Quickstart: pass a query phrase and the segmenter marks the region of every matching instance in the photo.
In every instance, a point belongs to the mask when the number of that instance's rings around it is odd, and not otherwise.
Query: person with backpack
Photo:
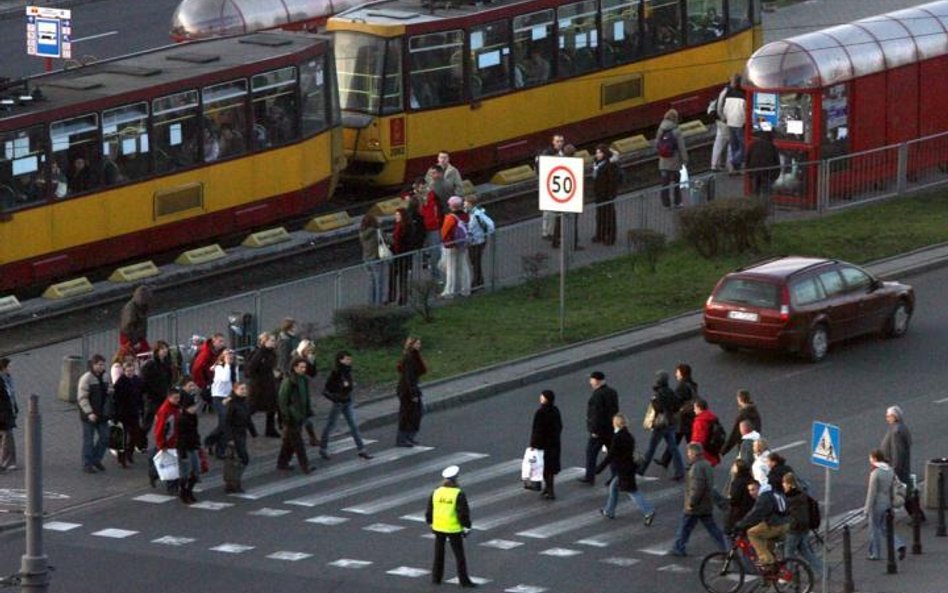
[[[680,173],[682,166],[687,166],[688,160],[687,147],[679,128],[679,115],[676,109],[669,109],[665,114],[663,119],[658,128],[655,141],[659,160],[658,166],[661,179],[661,202],[666,209],[672,206],[669,195],[669,190],[673,185],[674,197],[674,208],[682,207],[682,201],[680,184]]]
[[[773,489],[778,490],[783,490],[783,477],[788,474],[793,473],[793,469],[786,463],[786,459],[778,453],[770,452],[766,461],[769,468],[767,479]]]
[[[463,209],[464,199],[458,196],[452,196],[448,201],[449,213],[445,216],[441,231],[441,236],[445,274],[445,285],[440,297],[450,299],[458,295],[469,296],[471,289],[471,270],[468,255],[468,247],[470,240],[469,225],[470,217]]]
[[[694,399],[693,408],[695,416],[691,433],[691,442],[696,442],[702,444],[704,457],[713,468],[721,462],[720,452],[726,438],[726,432],[715,414],[709,410],[707,401],[699,397]]]
[[[756,480],[751,480],[747,486],[749,494],[755,499],[754,505],[748,514],[734,525],[734,529],[738,531],[745,531],[756,552],[763,574],[772,574],[776,569],[775,559],[771,547],[773,542],[785,536],[789,529],[789,518],[787,514],[787,502],[784,495],[773,490],[768,482],[761,483]]]
[[[679,411],[675,419],[677,426],[676,443],[680,444],[684,440],[686,444],[692,441],[692,429],[695,416],[694,405],[695,398],[698,397],[698,385],[693,379],[691,366],[686,363],[678,363],[675,372],[677,383],[675,390],[675,395],[678,401]],[[672,459],[672,451],[666,447],[661,459],[655,462],[666,469]]]
[[[684,461],[675,441],[676,426],[673,420],[678,410],[678,400],[668,384],[668,374],[664,371],[659,371],[656,376],[653,392],[649,405],[654,412],[652,424],[646,428],[652,432],[648,448],[641,465],[637,470],[639,475],[644,475],[657,449],[659,443],[663,441],[671,452],[675,472],[672,480],[679,481],[685,476]]]
[[[790,519],[789,528],[784,541],[784,558],[800,558],[810,566],[814,574],[822,574],[822,561],[810,545],[808,536],[810,531],[819,529],[821,521],[819,506],[818,502],[802,489],[795,475],[791,472],[783,475],[782,480],[782,486],[787,502],[787,513]]]
[[[468,253],[472,270],[472,283],[471,290],[475,291],[483,288],[484,284],[482,265],[482,258],[488,237],[495,232],[495,224],[482,207],[478,205],[478,198],[474,195],[465,197],[464,206],[470,220],[468,227],[470,235]]]

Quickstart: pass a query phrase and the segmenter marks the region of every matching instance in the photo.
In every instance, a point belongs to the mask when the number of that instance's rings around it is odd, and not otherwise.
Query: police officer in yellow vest
[[[441,472],[444,480],[441,486],[434,491],[427,504],[426,519],[435,536],[435,554],[432,575],[432,582],[439,585],[442,581],[444,570],[445,539],[449,540],[456,559],[459,585],[466,588],[477,587],[468,576],[462,538],[471,530],[470,512],[466,497],[457,484],[457,477],[461,469],[453,464]]]

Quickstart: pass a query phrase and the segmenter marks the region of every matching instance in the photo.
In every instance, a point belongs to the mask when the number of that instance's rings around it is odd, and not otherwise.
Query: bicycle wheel
[[[811,593],[814,583],[814,577],[810,566],[805,562],[795,558],[782,561],[777,574],[773,581],[773,585],[778,593]]]
[[[705,589],[710,593],[736,593],[743,586],[745,575],[743,566],[734,553],[717,552],[704,557],[700,569],[700,580]]]

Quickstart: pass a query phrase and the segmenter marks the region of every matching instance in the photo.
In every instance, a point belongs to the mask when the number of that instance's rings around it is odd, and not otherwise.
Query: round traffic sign
[[[572,171],[566,166],[559,165],[554,167],[550,170],[546,180],[546,190],[551,199],[558,203],[564,204],[569,202],[576,193],[577,183]]]

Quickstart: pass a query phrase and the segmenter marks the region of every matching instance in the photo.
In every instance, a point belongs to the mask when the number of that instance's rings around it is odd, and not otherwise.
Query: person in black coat
[[[277,439],[281,436],[276,428],[275,418],[277,410],[277,385],[275,372],[277,365],[276,338],[268,332],[263,332],[258,338],[258,345],[251,355],[246,365],[245,374],[250,382],[250,402],[254,412],[264,412],[266,420],[265,431],[265,436]]]
[[[197,501],[193,493],[194,486],[199,481],[200,471],[200,458],[201,440],[198,428],[198,415],[199,403],[191,392],[185,391],[181,396],[180,402],[181,412],[178,422],[176,446],[179,460],[180,473],[178,494],[182,502],[186,504],[191,504]]]
[[[593,391],[587,403],[586,424],[588,435],[586,453],[585,476],[578,481],[591,485],[595,483],[595,478],[598,454],[601,449],[608,446],[612,437],[612,419],[619,411],[617,391],[605,383],[605,375],[600,371],[596,371],[590,374],[589,383]]]
[[[247,397],[249,389],[246,381],[240,381],[233,386],[233,391],[226,401],[226,411],[225,415],[227,429],[226,433],[233,443],[235,452],[241,463],[236,476],[231,477],[235,479],[225,479],[225,492],[229,493],[236,492],[243,492],[240,479],[244,469],[249,463],[249,455],[247,449],[247,433],[255,439],[258,435],[251,418],[252,410]]]
[[[674,390],[679,410],[676,416],[677,427],[676,442],[680,444],[683,439],[686,444],[691,442],[692,427],[695,419],[694,402],[698,395],[698,385],[693,379],[691,365],[681,362],[675,369],[677,384]],[[672,459],[672,452],[666,447],[661,459],[655,462],[666,469]]]
[[[786,459],[779,454],[771,452],[767,459],[767,463],[769,470],[767,476],[767,480],[771,487],[776,492],[783,492],[783,478],[786,474],[793,473],[793,469],[786,463]]]
[[[739,445],[742,439],[742,435],[740,431],[740,425],[743,420],[748,420],[751,424],[753,431],[761,432],[762,428],[761,417],[752,399],[749,391],[745,389],[738,390],[736,398],[739,410],[734,422],[730,433],[720,454],[722,458],[732,449]]]
[[[596,148],[592,171],[594,198],[597,205],[596,214],[596,230],[592,241],[601,243],[612,246],[616,239],[616,213],[614,201],[618,192],[621,175],[621,171],[616,161],[618,157],[606,144],[599,144]]]
[[[724,523],[726,532],[732,530],[735,524],[743,518],[751,509],[754,505],[754,499],[748,491],[747,486],[753,479],[750,467],[742,459],[736,459],[732,465],[731,474],[727,491],[729,507]]]
[[[554,477],[561,471],[561,440],[562,424],[560,412],[554,404],[556,396],[552,390],[543,390],[540,396],[540,406],[534,414],[530,442],[530,447],[535,449],[542,450],[544,454],[544,463],[543,472],[544,488],[541,493],[542,497],[549,500],[555,500]]]
[[[757,198],[765,199],[770,197],[773,184],[779,174],[780,158],[779,151],[774,143],[774,136],[769,124],[762,124],[762,134],[753,141],[747,153],[746,162],[746,167],[750,172],[752,191]]]
[[[151,359],[145,362],[141,369],[140,374],[143,382],[142,389],[144,400],[142,427],[147,439],[147,435],[151,430],[157,410],[163,403],[168,392],[173,384],[175,371],[170,353],[170,347],[165,341],[155,341]]]
[[[655,512],[654,508],[637,489],[636,476],[635,441],[627,427],[627,421],[624,415],[620,413],[614,416],[613,421],[614,434],[606,456],[596,469],[597,474],[601,472],[608,466],[612,469],[614,476],[610,483],[609,493],[605,507],[600,509],[600,513],[611,519],[615,519],[615,510],[618,500],[618,493],[621,491],[626,493],[644,515],[644,524],[649,527],[654,520]]]
[[[656,375],[653,392],[649,405],[654,409],[657,419],[661,419],[660,423],[655,424],[651,429],[651,435],[648,448],[643,461],[638,470],[638,475],[644,475],[657,449],[659,443],[664,441],[668,450],[672,452],[672,460],[675,472],[672,479],[677,481],[683,479],[685,472],[683,457],[676,444],[677,425],[674,420],[679,409],[677,397],[669,386],[669,379],[666,371],[659,371]]]
[[[122,425],[124,436],[123,448],[118,452],[117,459],[123,468],[127,467],[127,463],[134,463],[133,456],[134,448],[138,447],[143,450],[146,446],[146,437],[141,426],[141,418],[143,407],[143,380],[135,374],[135,364],[127,361],[123,366],[123,373],[114,384],[115,419]]]
[[[421,339],[417,337],[409,337],[406,341],[401,360],[398,364],[399,380],[397,387],[397,395],[399,400],[398,423],[396,446],[405,447],[411,447],[417,444],[415,437],[420,428],[423,409],[422,393],[419,384],[419,378],[427,372],[425,363],[420,353],[421,345]]]

